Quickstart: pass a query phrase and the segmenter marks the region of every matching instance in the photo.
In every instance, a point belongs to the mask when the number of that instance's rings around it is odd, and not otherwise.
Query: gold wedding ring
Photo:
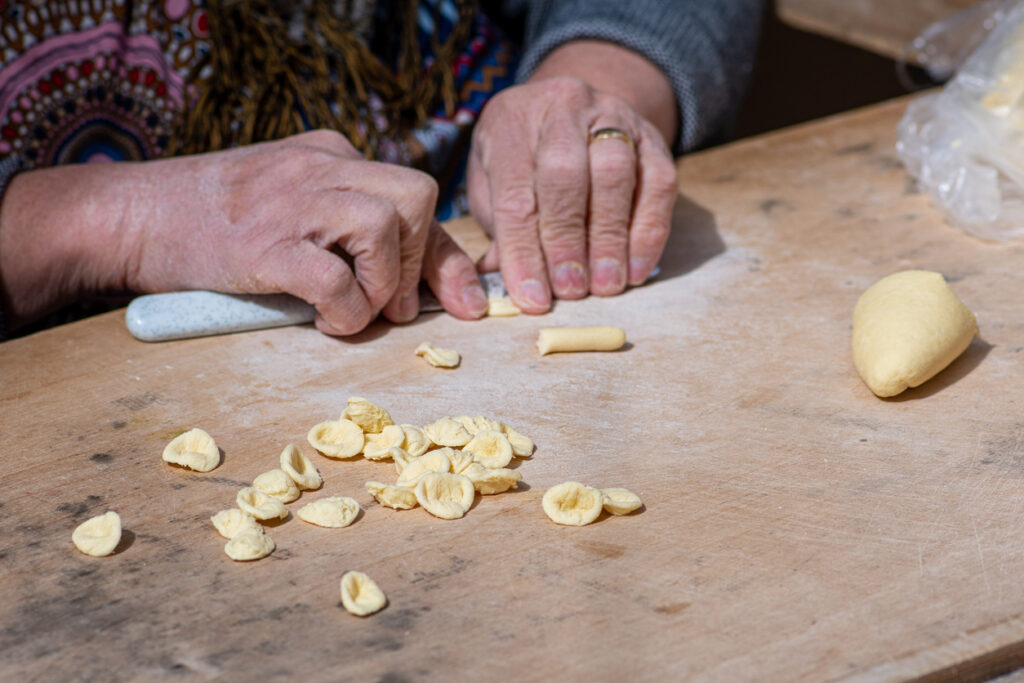
[[[620,129],[612,127],[607,127],[596,130],[590,134],[589,143],[604,139],[618,139],[628,144],[631,148],[635,148],[634,142],[629,134]]]

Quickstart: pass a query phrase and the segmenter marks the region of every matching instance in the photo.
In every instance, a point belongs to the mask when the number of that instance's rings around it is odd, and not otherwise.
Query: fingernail
[[[609,258],[602,258],[595,262],[592,279],[594,285],[603,290],[618,289],[623,287],[625,283],[624,280],[625,276],[623,266],[617,259]]]
[[[418,289],[415,287],[401,298],[399,304],[400,314],[403,320],[408,321],[412,320],[418,315],[419,309],[419,300]]]
[[[569,261],[558,266],[555,272],[554,285],[555,289],[558,294],[563,296],[570,295],[580,295],[586,293],[586,282],[585,275],[582,264],[574,261]]]
[[[630,258],[629,267],[629,281],[633,284],[642,284],[648,276],[649,270],[647,259],[639,257]]]
[[[546,307],[550,305],[550,301],[548,293],[546,289],[542,283],[535,279],[528,279],[523,281],[519,284],[518,293],[521,299],[530,304],[541,307]]]
[[[461,299],[463,303],[471,314],[478,317],[483,315],[488,310],[488,304],[486,296],[481,286],[477,283],[471,283],[462,290]]]

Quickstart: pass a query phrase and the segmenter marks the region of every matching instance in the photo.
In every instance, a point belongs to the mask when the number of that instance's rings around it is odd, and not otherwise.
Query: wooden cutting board
[[[404,327],[376,324],[353,340],[333,340],[306,326],[150,345],[131,339],[118,312],[0,345],[0,679],[126,680],[146,678],[403,681],[438,680],[870,680],[980,678],[1019,665],[1024,649],[1024,404],[1023,246],[980,243],[949,226],[909,181],[893,151],[896,124],[907,101],[895,102],[688,157],[679,163],[681,196],[660,279],[618,297],[559,303],[550,315],[463,322],[435,313]],[[348,396],[363,396],[384,405],[398,421],[420,424],[451,414],[488,415],[511,424],[537,441],[536,456],[520,463],[521,490],[480,499],[465,518],[453,522],[376,505],[362,483],[392,476],[391,464],[314,458],[326,482],[289,508],[329,495],[353,496],[364,509],[352,527],[328,531],[291,518],[269,529],[278,550],[258,563],[232,563],[208,520],[258,474],[273,467],[287,442],[301,444],[312,424],[340,415]],[[878,277],[906,268],[939,269],[979,318],[981,335],[958,361],[928,384],[891,400],[878,400],[858,379],[849,356],[850,313],[858,295]],[[544,490],[570,478],[600,487],[625,486],[644,497],[643,511],[578,528],[556,526],[540,510]],[[630,345],[619,353],[538,356],[533,345],[540,326],[606,323],[624,326]],[[223,464],[206,475],[171,468],[159,458],[166,441],[194,425],[209,430],[223,450]],[[119,511],[127,531],[124,547],[111,558],[87,558],[72,547],[69,534],[78,523],[109,508]],[[385,611],[361,620],[339,607],[338,580],[349,568],[368,572],[389,596]],[[430,368],[412,350],[424,339],[462,352],[463,364],[454,372]]]

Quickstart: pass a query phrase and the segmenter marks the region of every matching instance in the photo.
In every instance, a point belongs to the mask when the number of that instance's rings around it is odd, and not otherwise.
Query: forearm
[[[593,40],[580,40],[564,44],[551,52],[540,62],[528,81],[559,76],[573,76],[579,78],[598,90],[619,96],[655,126],[663,135],[668,146],[672,146],[678,127],[678,111],[675,94],[667,77],[658,67],[636,52],[612,43]]]
[[[120,184],[130,176],[132,164],[105,165],[71,166],[24,172],[14,177],[5,191],[0,209],[0,289],[8,328],[13,329],[63,305],[86,293],[124,289],[125,244],[122,221],[123,212],[111,187],[129,191]]]

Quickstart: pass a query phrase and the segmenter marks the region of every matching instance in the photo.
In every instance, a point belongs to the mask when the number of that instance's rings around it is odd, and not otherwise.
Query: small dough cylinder
[[[620,349],[626,341],[626,335],[624,330],[615,326],[580,326],[576,327],[541,328],[536,345],[542,356],[550,353],[563,352],[594,351],[612,351]]]

